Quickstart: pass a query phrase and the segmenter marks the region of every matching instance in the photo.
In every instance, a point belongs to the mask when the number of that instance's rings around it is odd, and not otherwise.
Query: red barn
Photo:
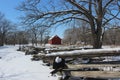
[[[56,35],[52,37],[51,37],[48,42],[50,44],[58,44],[56,45],[61,44],[61,41],[62,39]]]

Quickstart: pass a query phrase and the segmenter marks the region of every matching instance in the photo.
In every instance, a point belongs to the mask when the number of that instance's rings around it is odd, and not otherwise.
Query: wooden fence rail
[[[98,78],[109,78],[107,79],[114,78],[120,78],[120,72],[114,71],[81,71],[77,72],[73,71],[75,72],[71,72],[72,75],[76,77],[85,77]]]
[[[79,65],[68,64],[69,69],[63,69],[63,71],[70,71],[72,75],[72,76],[79,77],[84,77],[99,78],[120,78],[120,73],[119,69],[118,71],[113,71],[115,70],[111,71],[112,70],[108,71],[103,71],[105,70],[101,71],[103,70],[97,71],[94,70],[90,71],[82,70],[82,68],[96,68],[103,67],[101,68],[105,67],[120,68],[120,61],[107,61],[105,62],[101,62],[93,64],[94,63],[84,64],[77,64]],[[101,50],[100,52],[100,49],[96,50],[92,49],[94,50],[86,50],[88,51],[84,50],[73,51],[65,52],[60,52],[56,53],[58,52],[55,53],[42,55],[42,59],[45,60],[46,60],[51,63],[56,56],[59,56],[63,58],[79,58],[77,57],[82,58],[90,58],[99,57],[114,56],[120,56],[120,49],[106,50]]]
[[[120,69],[120,64],[76,64],[78,65],[67,64],[69,68],[92,68],[105,67],[119,67]]]

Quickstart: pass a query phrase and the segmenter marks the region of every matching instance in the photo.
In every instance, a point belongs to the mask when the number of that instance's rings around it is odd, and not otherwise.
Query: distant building
[[[53,44],[57,45],[61,44],[61,41],[62,39],[56,35],[52,37],[48,40],[49,45],[50,44],[52,44],[55,45]]]

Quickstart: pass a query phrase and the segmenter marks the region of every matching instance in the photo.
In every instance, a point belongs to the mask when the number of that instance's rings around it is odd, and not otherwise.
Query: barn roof
[[[54,39],[52,38],[57,37],[61,39],[59,36],[55,35],[51,37],[50,36],[49,40]]]

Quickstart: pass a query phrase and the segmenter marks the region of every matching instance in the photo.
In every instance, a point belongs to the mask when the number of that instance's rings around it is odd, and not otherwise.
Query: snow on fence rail
[[[120,56],[120,48],[115,48],[111,49],[97,49],[83,50],[79,50],[71,51],[57,52],[49,54],[46,54],[45,57],[53,57],[57,56],[66,57],[71,57],[69,56],[74,57],[88,57],[86,58],[92,57],[96,57],[109,56]]]

